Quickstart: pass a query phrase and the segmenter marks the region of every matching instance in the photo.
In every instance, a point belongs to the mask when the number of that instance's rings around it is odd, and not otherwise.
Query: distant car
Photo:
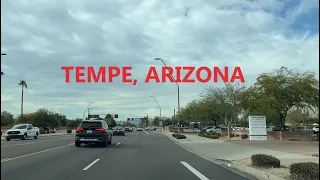
[[[124,128],[125,132],[132,132],[132,129],[130,127],[126,127]]]
[[[139,127],[138,126],[137,131],[141,131],[142,133],[142,129],[143,128]]]
[[[213,128],[208,129],[207,128],[206,133],[215,132],[216,132],[222,129],[214,127]]]
[[[222,129],[214,127],[212,127],[210,128],[209,127],[206,131],[206,133],[215,132]]]
[[[123,127],[119,126],[114,128],[113,129],[113,135],[115,136],[116,135],[120,135],[125,136],[125,131]]]
[[[319,132],[319,126],[315,126],[317,127],[313,127],[313,129],[312,129],[314,134],[320,133]]]
[[[75,141],[75,145],[76,147],[80,147],[82,143],[88,144],[91,143],[99,144],[106,148],[107,144],[111,144],[112,142],[112,130],[109,129],[108,125],[105,121],[97,120],[85,120],[83,121],[82,121],[78,128],[76,130]]]
[[[202,131],[199,132],[204,132],[202,133],[206,132],[207,129],[210,129],[214,127],[215,126],[208,126],[206,127],[200,130]]]
[[[7,141],[10,141],[12,139],[17,139],[26,140],[27,138],[31,138],[38,139],[38,137],[40,133],[40,131],[38,127],[33,127],[33,125],[31,124],[19,124],[12,127],[12,128],[7,131],[5,136]]]

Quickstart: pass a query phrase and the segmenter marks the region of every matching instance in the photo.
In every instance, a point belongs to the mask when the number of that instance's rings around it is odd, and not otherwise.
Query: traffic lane
[[[10,158],[23,155],[32,153],[45,150],[45,149],[49,149],[65,145],[69,143],[74,142],[74,136],[68,136],[70,137],[51,138],[53,139],[43,140],[26,140],[16,144],[12,144],[8,143],[6,145],[2,145],[1,148],[1,159],[8,158]]]
[[[2,140],[1,142],[1,146],[13,145],[18,144],[23,144],[36,141],[45,141],[58,139],[66,137],[73,137],[76,135],[72,134],[64,134],[66,135],[61,135],[45,136],[40,136],[38,139],[30,138],[26,140],[14,139],[13,139],[10,141]]]
[[[113,143],[107,147],[92,146],[84,145],[80,148],[74,146],[74,140],[72,143],[68,142],[65,142],[66,144],[62,146],[54,147],[57,149],[49,150],[28,156],[7,161],[1,162],[1,178],[5,180],[9,180],[24,179],[29,177],[33,180],[43,180],[72,179],[71,177],[75,174],[81,173],[86,166],[99,157],[112,151],[112,149],[125,137],[113,137]]]
[[[245,180],[249,179],[213,163],[182,149],[164,136],[151,132],[133,132],[127,140],[122,142],[107,154],[101,154],[97,161],[93,160],[93,165],[85,171],[79,174],[73,174],[72,179],[95,179],[107,177],[111,179],[126,179],[131,177],[138,178],[142,180],[155,180],[172,179],[195,180],[199,178],[203,180],[208,179],[212,179]]]

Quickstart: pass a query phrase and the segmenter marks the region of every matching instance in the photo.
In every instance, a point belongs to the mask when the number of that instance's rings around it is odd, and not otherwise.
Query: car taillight
[[[85,129],[80,127],[79,127],[75,130],[78,131],[83,131]]]
[[[96,131],[105,131],[105,129],[103,128],[96,128]]]

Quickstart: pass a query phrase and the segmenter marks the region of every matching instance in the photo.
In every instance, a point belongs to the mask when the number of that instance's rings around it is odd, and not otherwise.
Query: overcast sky
[[[8,53],[1,57],[1,68],[6,76],[2,76],[1,97],[1,110],[6,110],[16,115],[20,113],[21,88],[18,84],[19,80],[26,79],[28,86],[24,98],[24,112],[31,112],[41,108],[48,108],[64,114],[71,118],[82,117],[87,104],[92,101],[91,112],[119,114],[119,119],[124,120],[128,117],[141,117],[147,113],[151,117],[160,114],[157,105],[150,96],[155,96],[162,108],[162,115],[170,117],[177,106],[177,85],[170,83],[163,84],[151,83],[147,84],[143,82],[150,66],[162,67],[161,62],[152,60],[156,57],[162,57],[169,66],[229,66],[232,70],[233,66],[240,66],[248,85],[252,84],[258,75],[281,67],[298,68],[302,71],[314,71],[318,73],[319,61],[319,0],[313,0],[211,0],[56,0],[1,0],[1,53]],[[133,66],[133,77],[138,79],[138,85],[122,84],[120,79],[113,83],[64,83],[65,75],[60,66]],[[218,84],[210,83],[204,84],[181,84],[181,106],[196,98],[205,87]]]

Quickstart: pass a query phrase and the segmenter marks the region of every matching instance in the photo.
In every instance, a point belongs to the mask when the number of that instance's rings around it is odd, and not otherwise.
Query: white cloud
[[[17,115],[20,111],[21,89],[18,85],[19,80],[24,79],[28,82],[28,88],[25,92],[24,111],[28,112],[45,107],[59,112],[62,106],[62,112],[71,118],[81,117],[88,103],[93,101],[91,113],[117,113],[122,121],[129,117],[140,117],[147,113],[150,117],[159,115],[159,110],[151,95],[156,97],[162,108],[162,116],[172,117],[174,107],[177,109],[177,86],[172,83],[158,84],[154,83],[144,84],[144,79],[150,66],[157,66],[159,70],[162,63],[152,60],[156,57],[162,57],[169,66],[193,65],[198,66],[241,66],[243,72],[248,84],[252,84],[258,74],[285,66],[298,69],[319,72],[319,41],[318,32],[313,32],[307,28],[297,31],[291,26],[304,14],[308,13],[312,9],[318,9],[319,2],[315,0],[303,1],[295,5],[274,0],[270,1],[260,0],[255,1],[241,0],[220,1],[190,0],[179,1],[163,0],[135,0],[95,1],[91,0],[83,1],[68,0],[48,1],[15,1],[3,0],[2,4],[1,27],[2,44],[1,51],[9,54],[1,57],[2,69],[6,75],[2,77],[1,96],[2,110],[7,110]],[[127,65],[133,67],[132,75],[140,82],[135,86],[121,83],[119,78],[115,83],[80,84],[64,82],[64,73],[60,68],[67,65],[76,66],[123,66]],[[213,83],[203,84],[181,84],[181,107],[189,101],[197,97],[204,88]]]

